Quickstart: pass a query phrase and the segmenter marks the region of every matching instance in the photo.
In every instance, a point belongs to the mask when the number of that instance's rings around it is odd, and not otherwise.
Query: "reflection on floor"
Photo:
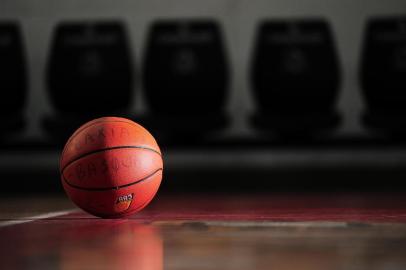
[[[145,211],[128,219],[118,220],[99,219],[77,210],[71,213],[42,219],[26,218],[34,214],[66,210],[73,207],[66,198],[50,197],[1,200],[0,247],[0,269],[7,269],[177,269],[404,269],[406,265],[404,253],[406,249],[406,201],[401,194],[322,194],[279,194],[254,196],[210,195],[159,196]],[[20,221],[25,223],[12,225],[5,222]]]

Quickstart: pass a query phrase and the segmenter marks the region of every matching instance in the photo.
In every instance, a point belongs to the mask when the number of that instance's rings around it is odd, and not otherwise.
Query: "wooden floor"
[[[142,212],[127,219],[118,220],[98,219],[79,210],[63,196],[9,197],[0,200],[0,269],[135,269],[139,270],[172,269],[363,269],[406,269],[406,194],[283,194],[241,195],[179,194],[175,196],[159,196]]]

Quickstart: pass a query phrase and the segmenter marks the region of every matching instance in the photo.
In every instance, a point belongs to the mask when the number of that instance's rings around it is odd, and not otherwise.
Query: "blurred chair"
[[[24,127],[25,123],[24,108],[26,104],[27,94],[27,71],[25,55],[20,29],[18,24],[14,22],[4,22],[0,22],[0,87],[2,95],[0,101],[0,117],[1,121],[0,132],[0,137],[3,139],[12,132],[20,131]]]
[[[363,121],[366,126],[374,129],[394,134],[402,134],[406,133],[406,16],[401,17],[383,18],[374,18],[369,20],[366,29],[363,48],[360,73],[362,89],[366,104],[366,111],[363,117]]]
[[[307,20],[268,20],[262,23],[258,30],[253,55],[251,71],[251,79],[253,95],[257,105],[257,110],[251,120],[254,127],[263,131],[270,131],[278,135],[298,137],[313,135],[317,132],[328,130],[336,126],[340,119],[335,107],[338,93],[340,77],[339,64],[332,35],[327,22],[321,19],[311,19]]]
[[[133,68],[132,59],[124,25],[117,21],[98,21],[94,22],[65,22],[58,25],[54,34],[47,66],[47,79],[48,93],[56,114],[45,116],[43,123],[46,130],[56,138],[64,139],[81,124],[93,118],[104,116],[121,116],[128,117],[130,105],[133,94]]]
[[[143,80],[146,100],[149,107],[149,114],[145,118],[145,125],[156,133],[161,139],[170,138],[178,138],[183,141],[194,138],[201,138],[210,131],[218,130],[226,126],[228,121],[225,110],[229,80],[228,65],[220,27],[214,20],[164,20],[156,21],[150,29],[144,58],[143,71]]]

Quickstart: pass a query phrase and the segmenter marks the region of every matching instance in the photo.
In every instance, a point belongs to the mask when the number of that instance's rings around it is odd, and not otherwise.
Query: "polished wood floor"
[[[376,194],[283,194],[241,195],[179,194],[175,196],[159,196],[142,212],[127,219],[117,220],[99,219],[76,209],[74,205],[62,196],[9,197],[0,199],[0,269],[189,269],[354,269],[406,269],[406,194]]]

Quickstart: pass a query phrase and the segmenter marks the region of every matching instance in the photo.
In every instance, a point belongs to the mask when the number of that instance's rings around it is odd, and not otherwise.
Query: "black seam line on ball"
[[[142,146],[133,146],[129,145],[131,146],[121,146],[111,147],[99,149],[85,153],[79,156],[68,162],[60,172],[62,174],[67,167],[76,161],[80,159],[89,155],[90,155],[102,152],[107,151],[118,149],[142,149],[151,151],[157,154],[162,157],[161,153],[151,148]]]
[[[77,189],[88,191],[101,191],[116,190],[127,187],[143,182],[147,180],[151,177],[153,176],[160,171],[163,171],[163,168],[160,168],[158,169],[149,175],[136,181],[123,185],[114,187],[100,188],[88,188],[79,186],[72,184],[63,176],[64,182],[71,187]]]

